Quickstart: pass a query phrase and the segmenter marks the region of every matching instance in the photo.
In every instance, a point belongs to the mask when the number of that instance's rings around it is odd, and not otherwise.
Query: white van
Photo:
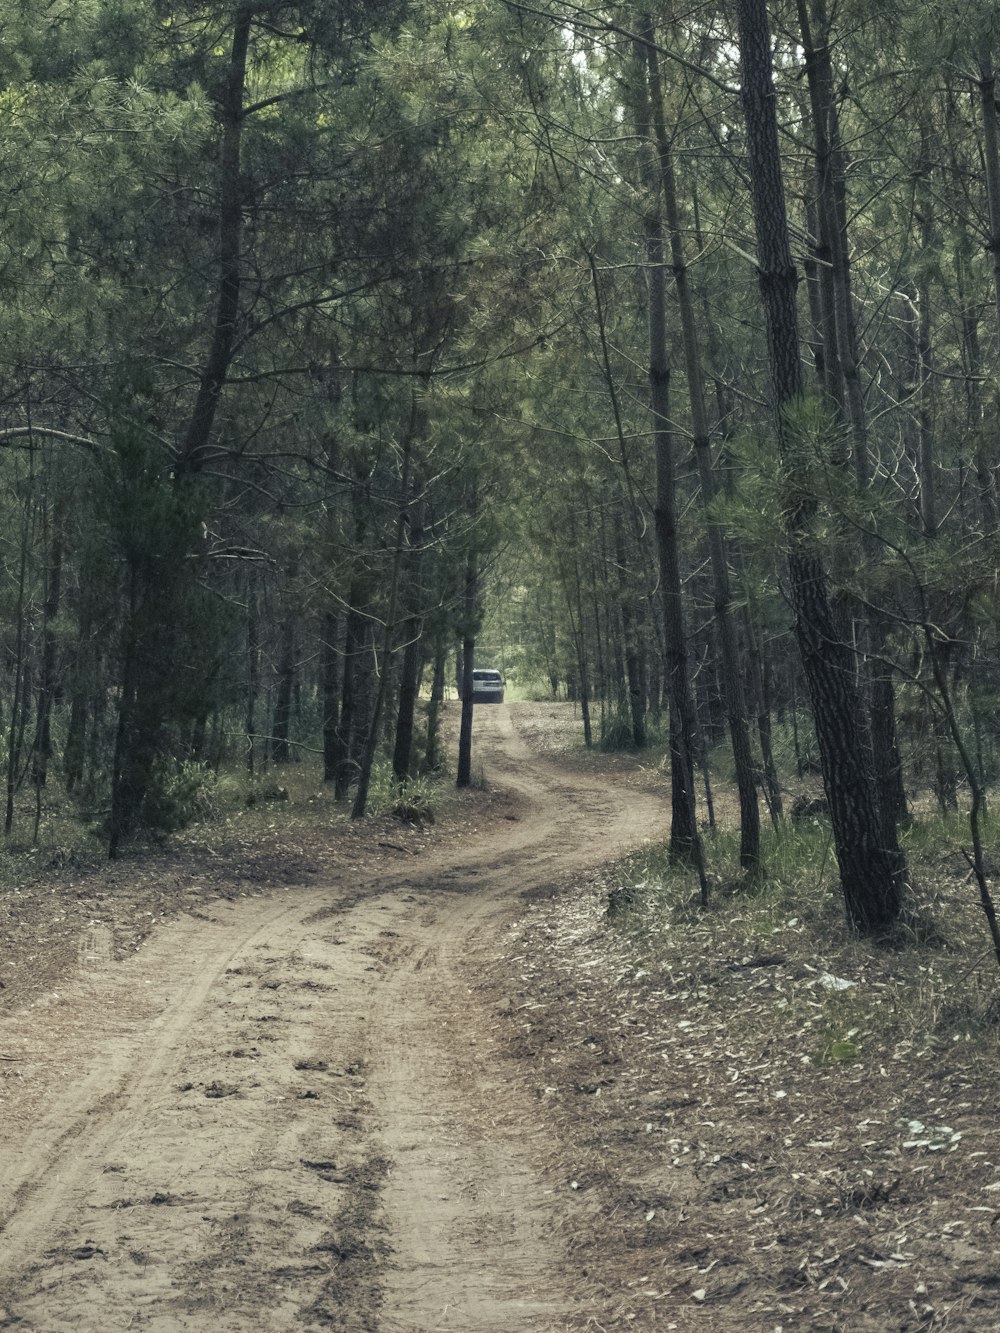
[[[493,669],[482,668],[473,670],[472,698],[474,703],[503,703],[505,682],[500,671]]]

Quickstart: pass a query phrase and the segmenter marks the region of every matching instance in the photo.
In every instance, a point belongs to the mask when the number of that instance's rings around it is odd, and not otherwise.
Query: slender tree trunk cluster
[[[571,703],[586,747],[664,750],[671,855],[696,871],[707,902],[713,834],[739,814],[739,864],[751,880],[768,874],[766,845],[791,811],[825,800],[849,923],[882,935],[900,914],[908,874],[898,832],[928,790],[943,810],[975,806],[974,875],[982,877],[981,814],[999,772],[1000,634],[995,609],[1000,417],[1000,168],[995,23],[981,5],[952,16],[933,3],[892,24],[883,12],[801,0],[779,14],[763,0],[739,0],[733,11],[509,4],[456,26],[432,8],[387,0],[322,7],[255,0],[214,13],[135,3],[130,45],[82,9],[21,6],[6,27],[11,105],[0,367],[0,705],[7,839],[42,838],[49,808],[65,797],[117,854],[138,831],[175,828],[197,812],[200,786],[235,764],[255,800],[288,784],[301,761],[319,762],[331,798],[362,817],[372,801],[446,765],[445,696],[461,696],[456,778],[474,781],[472,671],[502,666],[514,688]],[[75,51],[73,88],[54,50]]]

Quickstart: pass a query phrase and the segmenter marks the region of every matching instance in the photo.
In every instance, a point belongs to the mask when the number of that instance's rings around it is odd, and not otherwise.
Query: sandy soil
[[[158,925],[139,948],[123,959],[107,920],[91,920],[77,940],[77,962],[23,1008],[10,996],[1,1032],[3,1157],[0,1161],[0,1326],[40,1330],[292,1330],[549,1330],[599,1327],[600,1296],[581,1283],[572,1243],[596,1224],[597,1208],[565,1175],[557,1134],[531,1081],[513,1075],[503,1023],[518,1004],[481,980],[502,956],[497,942],[531,895],[646,838],[662,817],[662,799],[641,790],[609,790],[600,774],[567,773],[554,758],[531,753],[504,707],[477,712],[478,755],[505,794],[471,837],[390,843],[392,862],[335,870],[252,897],[211,898]]]
[[[947,942],[886,953],[848,937],[830,878],[810,895],[741,916],[739,894],[702,912],[679,886],[608,921],[609,862],[665,829],[665,780],[649,759],[567,750],[578,728],[569,704],[479,709],[476,750],[489,778],[430,830],[383,819],[334,826],[287,806],[96,873],[39,880],[0,905],[0,1327],[48,1333],[136,1330],[263,1333],[334,1329],[342,1333],[609,1333],[628,1329],[688,1333],[974,1333],[1000,1329],[1000,1155],[995,1122],[1000,1026],[961,1018],[979,960],[960,949],[943,988],[933,979]],[[946,932],[969,891],[959,870],[942,866],[935,911]],[[990,1001],[996,982],[984,969],[981,999]]]

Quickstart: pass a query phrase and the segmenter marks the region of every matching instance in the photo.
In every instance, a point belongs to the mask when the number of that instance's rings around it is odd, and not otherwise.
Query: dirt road
[[[514,792],[509,815],[496,830],[457,850],[416,854],[378,881],[291,886],[251,901],[218,902],[160,927],[132,958],[115,963],[105,927],[94,926],[80,942],[80,968],[59,993],[5,1020],[0,1048],[21,1074],[5,1081],[0,1168],[0,1328],[106,1333],[115,1329],[247,1331],[329,1328],[353,1330],[552,1330],[582,1328],[601,1313],[582,1304],[569,1246],[589,1204],[550,1170],[552,1135],[539,1100],[517,1086],[494,1047],[496,1008],[476,987],[477,971],[493,959],[501,930],[523,907],[521,895],[643,840],[662,817],[661,802],[638,791],[617,791],[529,753],[502,707],[477,710],[477,747],[491,779]]]

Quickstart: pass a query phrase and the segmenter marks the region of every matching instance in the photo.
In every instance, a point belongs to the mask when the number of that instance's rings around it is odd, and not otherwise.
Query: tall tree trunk
[[[33,780],[37,789],[46,786],[49,762],[52,754],[51,727],[51,711],[57,685],[57,643],[55,627],[60,608],[63,548],[66,501],[61,497],[55,504],[47,569],[43,616],[42,655],[36,714],[36,725],[33,761]]]
[[[937,494],[937,467],[935,455],[935,383],[933,359],[931,292],[927,276],[918,284],[917,345],[919,364],[918,416],[918,469],[921,523],[925,537],[937,537],[939,525]],[[933,198],[928,184],[922,191],[920,232],[923,252],[929,254],[933,245]],[[921,131],[922,159],[919,171],[918,185],[925,181],[930,169],[930,131],[925,127]]]
[[[867,415],[859,369],[847,233],[846,166],[840,130],[838,105],[825,0],[797,0],[815,142],[816,209],[824,300],[824,354],[827,367],[825,385],[838,417],[851,424],[854,461],[860,483],[865,485],[870,474]]]
[[[744,623],[751,687],[756,703],[756,718],[762,758],[764,790],[772,823],[776,828],[783,815],[783,801],[773,752],[771,714],[771,664],[769,655],[765,652],[761,635],[756,632],[749,606],[747,607]]]
[[[978,58],[978,86],[983,124],[983,155],[989,219],[989,239],[986,247],[990,256],[993,280],[994,310],[998,338],[1000,338],[1000,130],[998,126],[997,81],[992,48],[988,39],[983,39]]]
[[[67,793],[72,793],[78,788],[83,778],[86,747],[87,714],[88,710],[87,692],[82,680],[76,679],[76,671],[80,668],[74,667],[74,684],[71,692],[69,720],[67,726],[67,733],[63,753],[63,769]],[[82,643],[84,630],[81,624],[79,638]]]
[[[810,530],[818,503],[809,486],[793,416],[803,396],[796,299],[797,276],[791,256],[779,145],[768,19],[764,0],[736,0],[751,194],[756,234],[761,295],[764,307],[776,429],[786,484],[785,520],[790,581],[799,649],[809,689],[844,898],[849,920],[858,931],[880,934],[895,923],[901,907],[906,868],[902,854],[885,846],[877,790],[860,723],[862,703],[850,650],[837,633],[830,607],[825,571]]]
[[[112,766],[112,781],[108,855],[110,860],[116,859],[122,841],[137,820],[146,784],[146,752],[139,743],[144,734],[137,723],[136,686],[138,649],[137,624],[140,597],[138,569],[133,561],[128,570],[127,610],[123,638],[119,707]]]
[[[594,523],[592,510],[589,505],[586,512],[587,532],[587,540],[586,545],[589,557],[587,563],[589,601],[592,609],[598,678],[597,683],[597,695],[601,702],[602,716],[608,688],[608,678],[605,649],[605,637],[603,632],[596,566]]]
[[[246,768],[249,778],[255,777],[256,759],[256,711],[259,688],[259,613],[256,582],[256,578],[252,573],[247,582],[246,663],[246,687],[244,725],[246,737]]]
[[[617,524],[615,532],[619,597],[625,670],[625,683],[627,692],[632,741],[637,749],[645,748],[646,732],[640,673],[636,608],[630,584],[631,575],[628,569],[622,524]]]
[[[423,502],[418,500],[412,506],[407,555],[405,563],[409,612],[403,624],[404,645],[400,671],[399,695],[393,755],[393,771],[397,781],[403,784],[410,775],[413,765],[413,741],[421,659],[423,618],[421,605],[423,598],[421,577],[422,573],[424,533]]]
[[[193,588],[203,492],[191,483],[203,464],[235,344],[240,298],[243,191],[241,153],[247,61],[253,6],[243,3],[235,9],[227,74],[220,102],[219,227],[216,305],[208,349],[187,427],[172,467],[172,487],[187,521],[183,530],[163,522],[162,542],[151,544],[140,560],[128,555],[130,623],[124,632],[132,659],[122,666],[122,679],[129,678],[129,691],[122,690],[113,769],[109,856],[115,856],[122,840],[143,811],[165,725],[164,696],[168,691],[177,615]],[[128,428],[123,428],[121,446],[124,462],[129,451]]]
[[[341,618],[337,612],[328,609],[323,618],[323,635],[321,645],[321,686],[324,783],[335,781],[337,762],[337,738],[340,704],[340,666],[339,643]]]
[[[580,679],[580,703],[585,745],[589,750],[592,746],[593,740],[590,708],[591,696],[591,688],[582,586],[578,557],[574,555],[573,575],[574,573],[573,594],[575,602],[575,623],[573,627],[577,648],[578,667]],[[574,540],[574,552],[578,548]]]
[[[295,618],[289,614],[282,623],[271,741],[271,759],[276,764],[287,764],[291,758],[289,739],[292,714],[293,689],[296,671],[296,629]]]
[[[213,427],[217,409],[230,367],[238,324],[242,271],[243,182],[241,165],[247,59],[253,6],[241,3],[235,11],[228,73],[220,104],[221,135],[219,177],[218,271],[215,315],[210,346],[201,374],[196,398],[175,471],[177,478],[200,470]]]
[[[13,670],[13,692],[7,741],[6,770],[6,807],[4,827],[5,836],[9,838],[13,829],[15,794],[18,787],[21,757],[28,707],[29,678],[28,663],[27,582],[28,552],[33,538],[34,508],[29,494],[25,499],[21,517],[17,590],[15,608],[15,636]],[[34,447],[29,437],[29,480],[35,477]]]
[[[360,819],[365,815],[371,776],[379,738],[379,730],[386,701],[393,660],[393,650],[397,627],[400,582],[411,519],[411,482],[413,449],[416,435],[422,428],[422,412],[414,395],[409,424],[404,437],[401,469],[399,499],[386,617],[381,648],[381,664],[375,689],[368,728],[361,754],[357,792],[351,814],[352,819]]]
[[[743,869],[755,874],[760,865],[760,822],[753,753],[750,738],[730,586],[728,553],[722,525],[710,516],[718,489],[711,454],[711,437],[705,400],[696,316],[690,290],[677,193],[673,157],[664,119],[663,98],[653,25],[646,16],[640,33],[645,39],[653,119],[681,329],[690,404],[693,442],[709,544],[713,594],[713,608],[722,660],[722,690],[736,773],[741,819],[740,861]]]
[[[431,691],[427,714],[427,737],[425,754],[421,771],[429,773],[436,772],[441,765],[440,746],[440,715],[444,697],[447,655],[447,649],[439,643],[435,650]]]
[[[962,350],[966,390],[966,427],[973,440],[972,466],[975,472],[982,527],[985,532],[994,533],[998,523],[997,490],[995,472],[995,449],[990,431],[985,426],[983,359],[979,329],[980,318],[978,300],[969,266],[964,256],[960,252],[956,257],[956,283],[961,312]],[[993,404],[996,413],[998,402],[995,390]]]
[[[338,802],[346,799],[353,779],[355,766],[352,761],[352,739],[355,729],[355,715],[357,711],[357,685],[359,658],[364,649],[366,622],[360,609],[364,595],[361,580],[354,579],[349,590],[346,620],[340,708],[335,733],[335,742],[332,757],[334,770],[335,798]]]
[[[467,556],[464,587],[462,639],[463,673],[461,697],[462,705],[456,783],[458,788],[470,787],[472,780],[472,750],[474,707],[473,690],[473,677],[476,641],[479,619],[478,559],[474,548]],[[476,504],[474,495],[470,495],[469,506],[470,517],[474,517]]]
[[[356,740],[362,711],[361,706],[362,665],[368,629],[367,612],[370,598],[368,576],[364,561],[364,552],[368,523],[364,479],[357,474],[351,482],[351,507],[353,519],[353,564],[348,589],[341,677],[341,699],[331,758],[334,770],[334,795],[337,802],[346,800],[356,773]]]
[[[817,211],[828,317],[824,329],[827,373],[826,387],[836,418],[850,426],[854,472],[858,488],[864,493],[871,479],[868,414],[861,380],[848,234],[847,165],[842,142],[826,0],[797,0],[815,145]],[[905,815],[905,797],[896,732],[893,678],[886,651],[888,628],[884,617],[875,610],[862,610],[845,599],[841,609],[845,633],[857,632],[867,648],[866,677],[870,707],[871,746],[886,846],[898,852],[897,822]],[[873,567],[879,554],[873,535],[862,534],[867,560]],[[853,529],[843,534],[843,550],[855,539]],[[851,629],[852,613],[858,628]],[[846,458],[833,460],[846,465]]]
[[[472,784],[472,751],[474,708],[473,687],[473,675],[476,638],[465,636],[462,641],[463,655],[463,678],[458,756],[456,782],[457,788],[466,788]]]
[[[696,724],[683,611],[675,484],[674,448],[669,399],[670,365],[668,352],[664,237],[658,197],[660,184],[651,160],[643,167],[648,195],[643,221],[648,301],[648,378],[656,479],[654,518],[663,610],[670,707],[671,765],[671,808],[670,853],[673,858],[691,863],[698,871],[703,903],[709,899],[701,841],[697,825],[694,780],[697,753]],[[641,140],[652,143],[651,112],[646,95],[640,94],[636,111],[636,128]],[[643,59],[641,51],[637,53],[637,66],[641,73]]]
[[[803,259],[803,267],[812,334],[808,341],[812,353],[816,379],[821,388],[825,389],[827,373],[825,351],[828,312],[821,284],[821,262],[822,240],[819,234],[819,219],[815,198],[807,193],[805,203],[806,227],[810,242]]]
[[[327,783],[335,782],[337,766],[337,738],[340,710],[342,617],[339,604],[332,597],[323,611],[320,650],[320,676],[319,689],[322,713],[323,780]],[[342,502],[335,480],[340,470],[340,443],[336,431],[328,430],[324,440],[326,471],[324,482],[324,561],[332,569],[341,540]],[[332,405],[340,404],[341,396],[339,366],[334,356],[329,367],[320,378],[326,400]]]

